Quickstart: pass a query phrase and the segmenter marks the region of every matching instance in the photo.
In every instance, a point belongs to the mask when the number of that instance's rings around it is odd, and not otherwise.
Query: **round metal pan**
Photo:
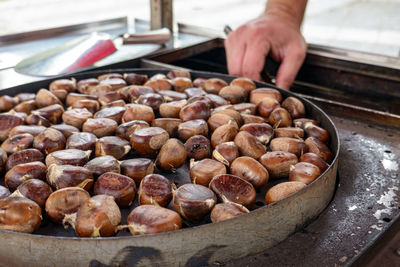
[[[60,226],[47,222],[34,234],[26,234],[0,230],[0,265],[15,266],[135,266],[143,265],[162,266],[204,266],[217,261],[221,262],[258,253],[280,242],[318,216],[328,204],[332,198],[335,190],[339,148],[340,147],[337,129],[327,115],[315,105],[305,99],[300,98],[306,107],[307,117],[317,120],[331,135],[330,147],[335,157],[330,167],[316,180],[298,192],[282,200],[266,206],[264,200],[265,191],[273,185],[284,180],[270,181],[266,189],[258,193],[257,208],[249,213],[241,216],[217,223],[210,223],[206,221],[202,224],[167,233],[132,236],[127,232],[120,232],[116,237],[102,238],[77,238],[72,230],[65,230]],[[1,91],[0,95],[6,94],[12,95],[22,92],[35,92],[42,88],[46,88],[54,78],[16,87]],[[179,184],[189,182],[187,165],[172,174],[166,176]],[[229,82],[236,77],[214,73],[191,71],[192,78],[202,77],[206,78],[217,77]],[[132,72],[150,75],[158,73],[167,73],[167,70],[140,69],[118,69],[109,71],[123,73]],[[93,71],[79,74],[61,76],[56,78],[68,78],[73,77],[79,80],[98,76],[108,71]],[[297,96],[291,92],[278,89],[285,98],[289,96]],[[257,83],[257,87],[274,87],[264,83]],[[130,210],[122,212],[126,214]]]

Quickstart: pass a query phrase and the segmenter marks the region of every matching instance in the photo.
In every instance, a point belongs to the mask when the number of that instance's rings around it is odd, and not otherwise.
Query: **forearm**
[[[303,18],[305,10],[307,4],[307,0],[268,0],[264,14],[274,15],[287,18],[291,22],[295,25],[300,28]]]

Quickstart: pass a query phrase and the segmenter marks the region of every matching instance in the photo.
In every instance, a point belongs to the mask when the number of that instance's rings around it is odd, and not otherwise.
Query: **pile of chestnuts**
[[[254,82],[246,78],[236,78],[229,83],[219,78],[192,78],[188,71],[174,70],[164,74],[149,75],[134,73],[111,73],[77,81],[73,78],[55,80],[35,93],[20,93],[15,96],[0,95],[0,172],[4,174],[4,186],[0,186],[0,229],[29,233],[37,231],[46,220],[71,228],[81,237],[99,237],[114,236],[120,231],[134,235],[171,231],[196,224],[222,221],[251,211],[260,195],[267,205],[277,201],[299,190],[315,180],[326,170],[333,159],[333,155],[328,146],[330,135],[316,120],[305,118],[307,112],[302,102],[294,97],[283,98],[278,90],[271,88],[257,88]],[[174,179],[175,174],[185,176],[186,182],[179,184]],[[274,180],[274,187],[269,181]]]

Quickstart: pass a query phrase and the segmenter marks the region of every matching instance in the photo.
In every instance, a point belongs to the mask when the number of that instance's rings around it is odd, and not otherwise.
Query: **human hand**
[[[266,56],[270,54],[273,59],[281,63],[276,76],[276,85],[281,88],[288,90],[293,82],[304,60],[306,52],[306,43],[300,31],[299,25],[286,16],[281,16],[274,14],[265,14],[243,25],[236,30],[230,33],[225,41],[225,47],[227,56],[228,70],[230,74],[238,76],[244,76],[256,80],[260,80],[260,74],[264,67]]]

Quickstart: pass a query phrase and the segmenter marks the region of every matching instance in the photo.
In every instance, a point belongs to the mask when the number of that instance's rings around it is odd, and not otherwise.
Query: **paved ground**
[[[304,34],[308,42],[379,53],[395,56],[399,55],[400,41],[400,0],[309,0],[309,2],[303,27]],[[0,35],[64,25],[124,16],[128,15],[144,19],[149,19],[149,6],[150,0],[118,0],[114,1],[104,0],[37,0],[33,1],[25,0],[0,0]],[[266,0],[208,0],[196,1],[174,0],[174,10],[176,21],[220,29],[226,24],[230,24],[234,28],[256,16],[262,12]]]

